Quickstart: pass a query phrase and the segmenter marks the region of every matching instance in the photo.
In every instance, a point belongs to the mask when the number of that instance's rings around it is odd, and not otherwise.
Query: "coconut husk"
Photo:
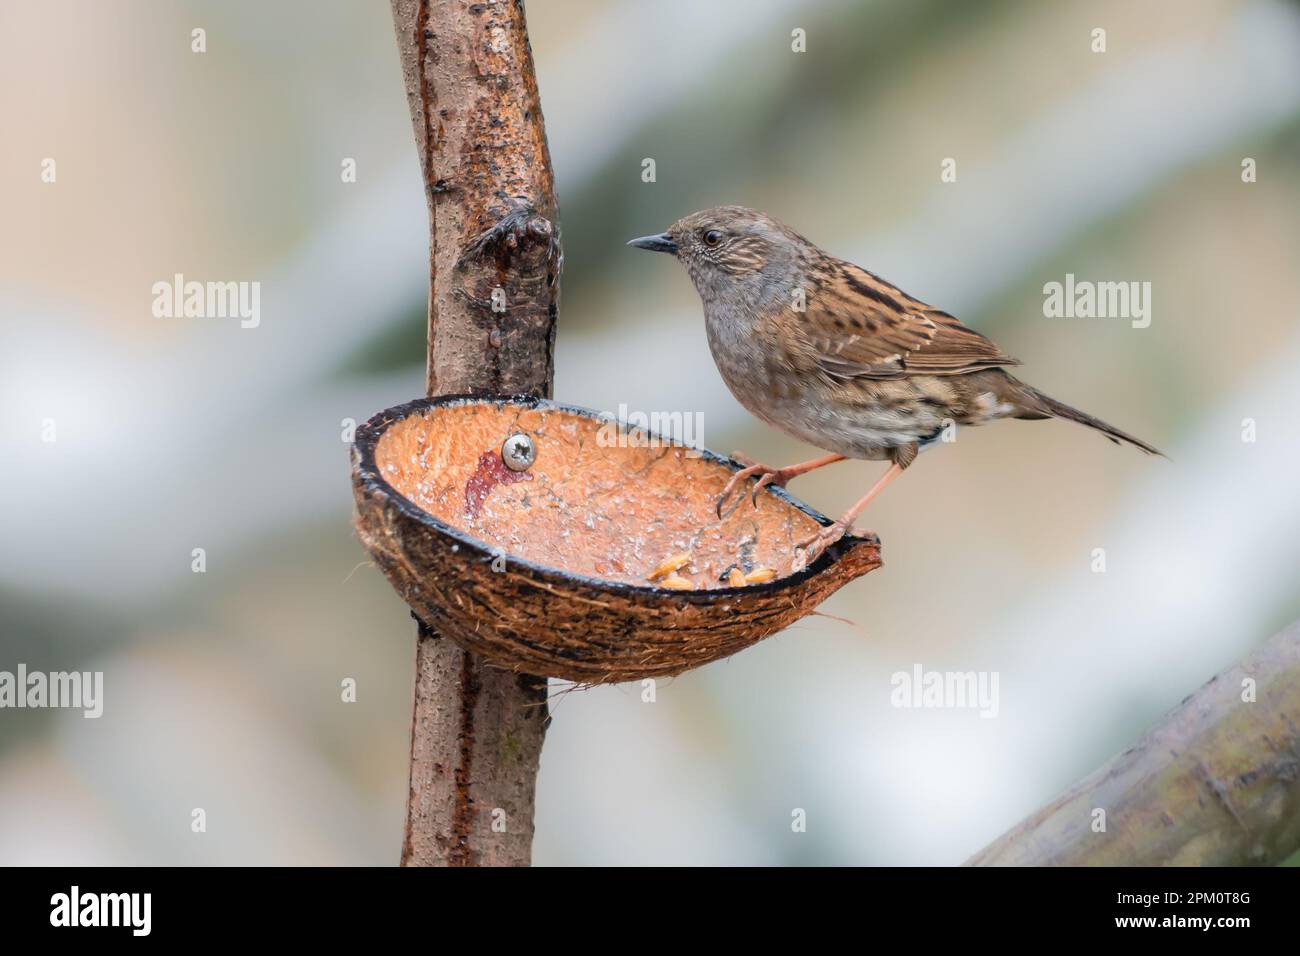
[[[449,396],[415,401],[381,412],[358,430],[352,456],[358,531],[362,542],[414,613],[438,633],[507,669],[590,684],[673,675],[735,653],[792,624],[847,582],[881,565],[876,536],[846,536],[807,567],[796,570],[793,544],[831,521],[777,488],[765,488],[752,508],[748,495],[719,521],[714,502],[738,464],[715,454],[671,443],[651,433],[623,430],[606,415],[545,400]],[[537,458],[525,472],[510,471],[500,457],[504,441],[519,432],[532,438]],[[649,581],[656,570],[686,554],[690,561]],[[734,586],[735,569],[756,583]]]

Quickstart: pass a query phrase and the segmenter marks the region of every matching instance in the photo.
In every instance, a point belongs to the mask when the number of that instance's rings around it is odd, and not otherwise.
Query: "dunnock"
[[[703,302],[710,349],[722,377],[739,402],[762,421],[832,454],[781,469],[736,456],[746,467],[734,474],[717,502],[718,514],[737,483],[759,475],[750,500],[767,484],[782,485],[792,478],[845,458],[891,461],[889,469],[839,521],[797,545],[796,567],[812,561],[826,546],[842,537],[865,507],[951,424],[980,425],[998,419],[1070,419],[1153,454],[1161,454],[1149,444],[1020,382],[1003,369],[1020,364],[986,337],[856,265],[829,255],[800,235],[765,214],[740,206],[723,206],[690,214],[661,234],[632,240],[629,245],[675,255],[687,270]]]

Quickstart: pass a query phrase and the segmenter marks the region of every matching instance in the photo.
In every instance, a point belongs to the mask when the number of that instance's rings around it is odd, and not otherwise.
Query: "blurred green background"
[[[755,205],[979,329],[1025,362],[1023,378],[1166,449],[1173,461],[1150,459],[1066,423],[1010,423],[968,432],[923,458],[861,520],[884,538],[886,567],[835,595],[818,616],[733,658],[662,684],[654,705],[629,686],[556,698],[538,788],[536,863],[956,864],[1124,746],[1202,682],[1300,612],[1300,417],[1300,8],[1277,0],[1056,3],[533,0],[527,10],[558,186],[566,256],[555,386],[558,399],[599,409],[701,412],[706,445],[783,465],[814,454],[751,419],[725,390],[707,352],[698,300],[679,266],[622,245],[705,205]],[[422,394],[427,235],[423,192],[387,2],[16,2],[0,8],[0,212],[0,439],[0,668],[104,670],[105,713],[0,710],[0,863],[395,863],[404,811],[414,640],[411,618],[354,538],[343,424]],[[891,673],[924,668],[1000,673],[1000,716],[891,708]],[[151,285],[178,272],[191,279],[262,282],[261,323],[153,318]],[[1069,272],[1084,280],[1152,282],[1153,321],[1043,318],[1043,285]],[[795,495],[837,514],[873,482],[881,466],[850,462],[794,482]],[[807,811],[807,833],[791,833],[791,809]],[[207,30],[207,53],[190,52],[193,28]],[[940,162],[957,159],[957,182],[940,182]],[[194,547],[207,549],[207,573],[191,573]],[[207,810],[207,833],[190,832],[194,807]],[[42,159],[57,160],[57,182],[41,182]],[[1256,160],[1259,181],[1242,183],[1244,157]],[[357,182],[340,181],[344,158],[356,159]],[[1095,27],[1107,30],[1107,52],[1091,52]],[[346,677],[358,682],[355,704],[339,698]],[[793,29],[806,30],[807,52],[791,52]],[[1106,549],[1107,572],[1093,573],[1093,548]],[[40,440],[44,420],[57,421],[57,442]]]

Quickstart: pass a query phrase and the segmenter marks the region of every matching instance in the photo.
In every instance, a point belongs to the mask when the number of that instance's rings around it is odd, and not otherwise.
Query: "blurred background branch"
[[[1282,862],[1300,849],[1300,625],[1298,621],[1258,647],[1237,665],[1216,676],[1184,701],[1165,721],[1117,757],[971,858],[967,865],[1167,865],[1190,866],[1270,865]]]

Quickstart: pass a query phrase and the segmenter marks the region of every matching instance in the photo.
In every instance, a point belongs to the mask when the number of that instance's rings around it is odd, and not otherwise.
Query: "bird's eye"
[[[712,247],[718,245],[721,241],[724,235],[721,231],[714,229],[710,229],[704,233],[703,238],[705,244]]]

